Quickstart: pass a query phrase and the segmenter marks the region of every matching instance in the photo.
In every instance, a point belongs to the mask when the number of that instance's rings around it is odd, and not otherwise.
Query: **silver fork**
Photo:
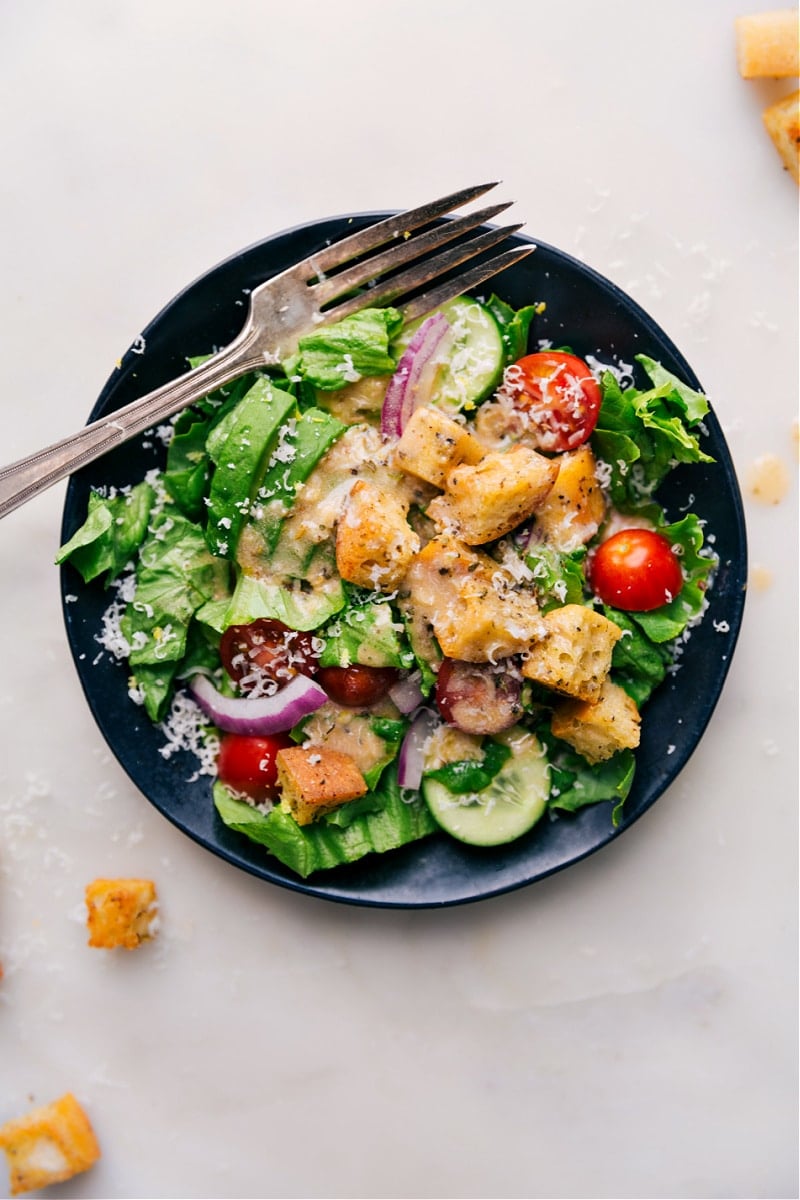
[[[301,337],[320,325],[337,321],[365,307],[397,304],[407,321],[422,316],[452,298],[474,288],[531,252],[534,244],[508,249],[442,282],[403,305],[402,298],[499,244],[520,228],[519,224],[487,230],[442,251],[440,247],[479,227],[509,207],[511,202],[494,204],[412,235],[416,231],[483,195],[497,185],[492,183],[466,189],[381,221],[328,246],[251,290],[247,321],[235,339],[201,365],[69,436],[0,470],[0,518],[65,477],[125,441],[167,419],[210,392],[253,369],[277,363],[294,351]],[[383,278],[409,262],[415,265]],[[352,296],[354,288],[368,288]]]

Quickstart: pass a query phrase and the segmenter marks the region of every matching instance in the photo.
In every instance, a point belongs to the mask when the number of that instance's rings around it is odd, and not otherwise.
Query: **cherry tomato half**
[[[561,452],[577,448],[589,438],[596,425],[602,398],[601,389],[586,363],[575,355],[558,351],[543,351],[523,357],[507,369],[503,389],[512,399],[514,404],[527,415],[540,450],[547,452]]]
[[[666,538],[652,530],[640,528],[628,528],[620,531],[602,543],[595,552],[589,568],[591,585],[596,595],[606,604],[626,611],[644,612],[659,608],[677,596],[683,584],[683,576],[680,563]]]
[[[521,682],[506,670],[499,670],[487,664],[478,664],[445,658],[439,666],[436,688],[436,703],[445,722],[471,734],[494,734],[510,728],[519,717]]]
[[[235,734],[224,734],[221,739],[217,768],[218,778],[235,792],[242,793],[258,803],[274,798],[277,790],[277,774],[276,757],[279,750],[290,747],[294,744],[287,734],[277,734],[266,736],[247,736]]]
[[[223,633],[220,645],[220,655],[223,665],[231,678],[239,682],[259,673],[280,684],[284,684],[297,674],[314,675],[318,659],[312,634],[293,630],[279,621],[260,618],[248,624],[232,625]],[[243,690],[248,690],[246,683]]]
[[[359,708],[372,706],[384,697],[392,685],[398,678],[398,672],[392,668],[377,668],[359,665],[353,665],[348,667],[324,667],[317,671],[316,680],[334,702],[346,707]]]

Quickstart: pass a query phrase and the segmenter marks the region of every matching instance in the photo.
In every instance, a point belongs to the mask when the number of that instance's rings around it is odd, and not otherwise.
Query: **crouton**
[[[763,113],[764,124],[781,158],[786,169],[790,171],[795,180],[800,184],[800,90],[769,106]]]
[[[447,473],[454,467],[463,463],[474,465],[478,463],[486,451],[464,426],[434,407],[420,407],[413,412],[396,446],[394,457],[395,463],[405,471],[440,488],[444,487]]]
[[[281,808],[292,816],[298,825],[305,826],[321,816],[366,793],[367,785],[354,761],[348,754],[323,747],[304,747],[298,746],[280,750],[276,757],[278,783],[281,793]]]
[[[89,1169],[98,1159],[101,1153],[89,1119],[74,1095],[67,1093],[51,1104],[34,1109],[22,1117],[8,1122],[0,1128],[0,1147],[7,1157],[12,1195],[44,1187],[67,1180]]]
[[[431,626],[443,653],[448,657],[473,662],[489,662],[521,652],[542,634],[543,626],[537,602],[532,592],[520,587],[511,574],[488,556],[467,546],[451,535],[443,534],[431,540],[415,558],[405,580],[412,605]]]
[[[559,471],[558,463],[526,447],[516,446],[504,452],[489,452],[475,465],[464,464],[451,469],[446,478],[444,495],[435,499],[428,507],[427,514],[440,528],[456,527],[459,537],[469,545],[481,545],[497,539],[508,533],[537,510],[553,486]]]
[[[111,949],[120,947],[134,949],[153,937],[157,929],[157,900],[155,884],[151,880],[137,878],[119,879],[98,878],[85,887],[85,895],[89,936],[88,945],[96,948]]]
[[[735,27],[738,65],[741,76],[746,79],[762,77],[780,78],[797,76],[800,72],[800,49],[798,45],[798,14],[795,8],[742,16],[735,19]]]
[[[559,471],[553,487],[537,510],[535,518],[536,527],[549,544],[562,551],[568,552],[587,542],[597,533],[605,513],[605,501],[596,474],[596,461],[593,453],[588,444],[558,456]]]
[[[621,687],[606,679],[597,701],[593,703],[572,699],[558,701],[551,722],[552,733],[569,744],[590,763],[605,761],[623,749],[637,747],[640,739],[640,717],[636,704]]]
[[[365,480],[357,480],[350,491],[343,513],[337,525],[335,545],[337,569],[343,579],[363,587],[388,591],[394,590],[405,574],[409,564],[419,548],[419,537],[408,524],[404,505],[392,494]]]
[[[618,626],[601,614],[580,604],[569,604],[544,614],[543,620],[546,630],[545,637],[531,647],[522,664],[522,673],[525,677],[562,694],[584,701],[592,702],[597,699],[610,668],[613,648],[623,633]]]

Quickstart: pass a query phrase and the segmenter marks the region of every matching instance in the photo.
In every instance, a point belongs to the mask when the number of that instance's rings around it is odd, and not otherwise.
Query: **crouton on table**
[[[763,113],[764,124],[780,156],[785,168],[790,171],[796,181],[800,184],[800,90],[769,106]]]
[[[9,1121],[0,1128],[0,1147],[7,1157],[12,1195],[62,1182],[90,1168],[100,1156],[100,1150],[88,1117],[72,1093],[67,1093],[58,1100],[32,1110],[22,1117]]]
[[[544,686],[571,697],[590,702],[597,699],[610,669],[613,647],[623,634],[618,626],[601,614],[580,604],[570,604],[552,610],[543,616],[545,631],[544,637],[530,648],[522,664],[522,672],[524,676]]]
[[[738,66],[741,76],[746,79],[762,77],[780,78],[797,76],[800,72],[800,52],[797,7],[752,14],[738,17],[735,21]]]
[[[304,747],[298,746],[280,750],[276,757],[276,762],[282,809],[290,814],[300,826],[308,825],[317,818],[366,793],[367,785],[353,759],[345,753],[323,747]]]
[[[151,880],[135,878],[110,879],[98,878],[87,886],[85,891],[89,945],[96,948],[111,949],[119,947],[134,949],[154,936],[157,929],[157,898],[155,885]]]
[[[569,744],[591,763],[605,761],[623,749],[634,749],[640,742],[640,717],[636,704],[621,687],[606,679],[596,703],[564,698],[556,704],[551,722],[552,733]]]

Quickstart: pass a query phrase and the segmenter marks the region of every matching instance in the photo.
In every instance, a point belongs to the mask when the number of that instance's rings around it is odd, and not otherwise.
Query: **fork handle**
[[[88,424],[79,432],[0,469],[0,519],[68,475],[161,420],[168,418],[215,389],[250,370],[266,365],[264,355],[255,348],[257,334],[247,325],[236,339],[201,365],[101,419]]]

